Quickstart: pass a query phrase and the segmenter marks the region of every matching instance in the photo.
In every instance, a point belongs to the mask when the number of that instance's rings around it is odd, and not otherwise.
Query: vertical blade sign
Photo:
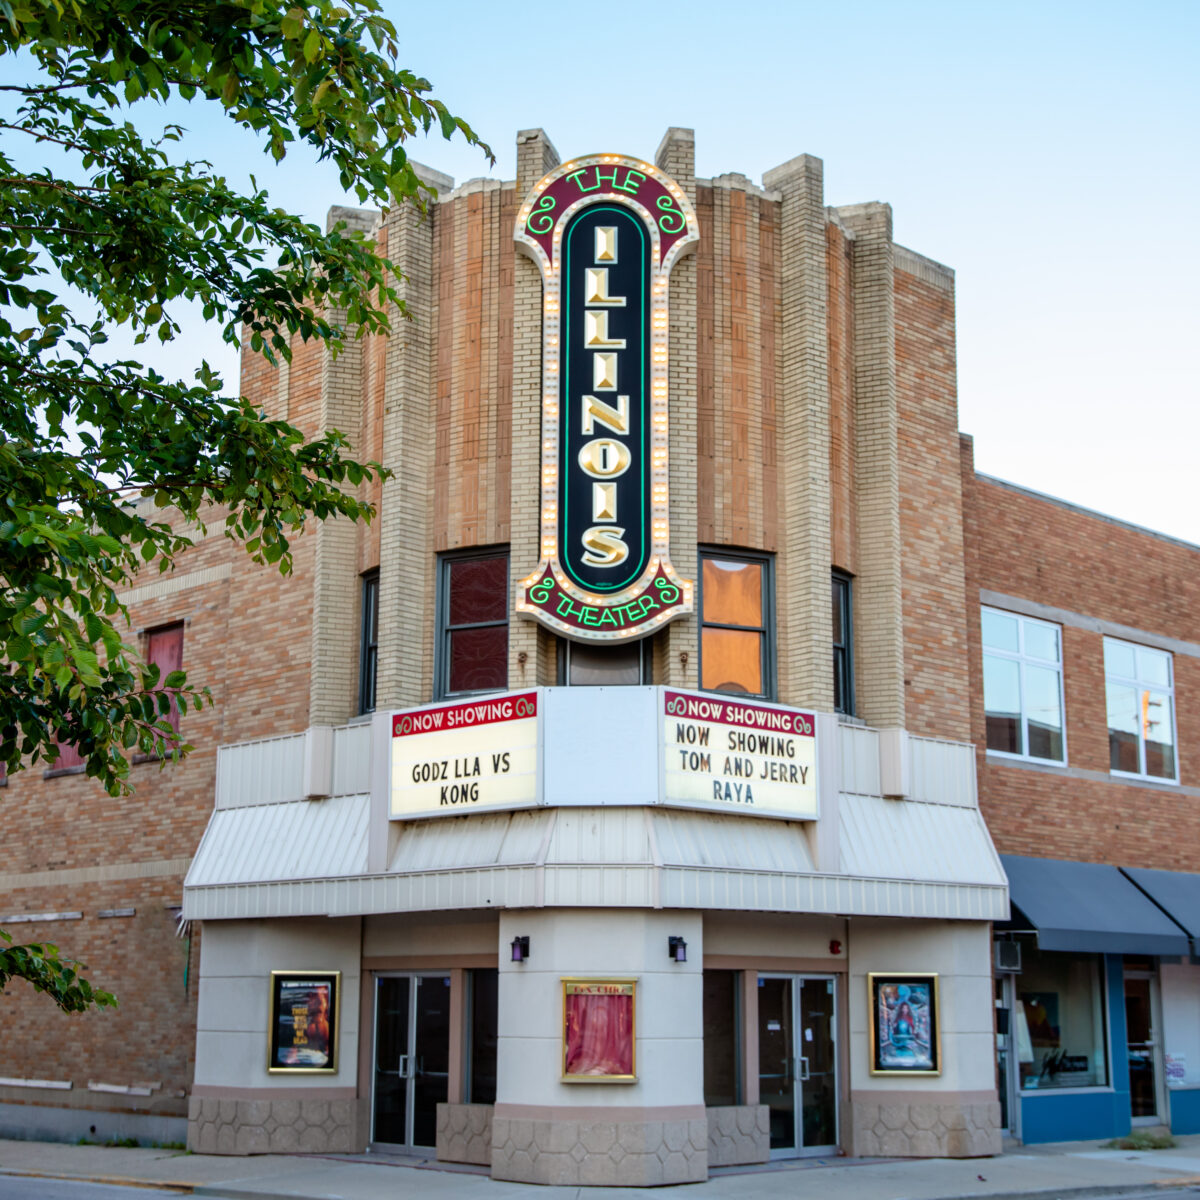
[[[541,560],[536,571],[518,584],[517,610],[562,635],[587,642],[637,639],[692,610],[692,582],[678,579],[669,557],[669,343],[668,284],[671,266],[698,241],[695,213],[676,182],[647,162],[615,155],[594,155],[570,161],[539,181],[520,210],[515,236],[518,247],[538,264],[543,278]]]

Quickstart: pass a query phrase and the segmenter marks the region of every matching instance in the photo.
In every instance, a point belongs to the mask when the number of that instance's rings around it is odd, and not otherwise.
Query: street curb
[[[123,1176],[93,1175],[84,1176],[56,1173],[49,1171],[39,1171],[0,1167],[0,1176],[48,1179],[115,1186],[146,1188],[155,1188],[185,1194],[190,1194],[197,1190],[193,1184],[181,1181],[155,1181]]]
[[[1143,1183],[1129,1183],[1118,1185],[1101,1185],[1031,1190],[1012,1192],[981,1192],[963,1193],[954,1200],[1086,1200],[1090,1198],[1113,1197],[1148,1191],[1170,1191],[1200,1185],[1200,1177],[1188,1176],[1177,1179],[1148,1180]]]

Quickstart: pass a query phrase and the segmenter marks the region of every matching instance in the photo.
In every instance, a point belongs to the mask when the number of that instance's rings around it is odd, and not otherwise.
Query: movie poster
[[[933,974],[893,975],[871,974],[869,978],[872,1013],[872,1074],[940,1074],[937,998],[937,976]]]
[[[635,982],[630,980],[564,980],[564,1057],[563,1080],[580,1082],[632,1082],[636,1080],[635,1063]]]
[[[271,976],[271,1030],[268,1069],[274,1072],[319,1072],[332,1073],[336,1071],[337,1022],[340,986],[340,972],[318,972],[272,971]]]

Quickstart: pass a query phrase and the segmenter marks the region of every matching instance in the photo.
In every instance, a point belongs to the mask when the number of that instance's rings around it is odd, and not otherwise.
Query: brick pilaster
[[[542,323],[542,281],[536,265],[522,254],[515,255],[513,313],[512,455],[510,577],[514,597],[517,583],[535,570],[540,560],[540,497],[542,373],[541,337]],[[531,620],[517,619],[514,612],[510,625],[509,652],[509,687],[515,688],[554,683],[554,638]],[[533,129],[518,132],[516,198],[520,204],[535,184],[559,163],[559,156],[543,130]]]
[[[359,529],[347,519],[333,519],[315,523],[316,547],[313,586],[313,616],[310,659],[311,685],[310,722],[315,725],[344,723],[356,710],[359,657],[359,610],[361,599],[357,570]],[[348,330],[345,349],[335,358],[325,349],[321,361],[319,425],[321,431],[339,430],[350,441],[353,453],[359,453],[362,442],[363,374],[364,343]],[[370,234],[378,218],[378,212],[336,207],[328,212],[327,228],[343,221],[350,229]],[[332,309],[328,315],[334,323],[345,326],[346,313]]]
[[[832,708],[830,565],[829,418],[825,212],[823,198],[823,163],[817,158],[803,154],[766,173],[763,186],[781,194],[780,247],[782,322],[782,382],[779,407],[779,472],[782,494],[781,538],[777,564],[778,693],[780,700],[828,711]]]
[[[377,690],[377,708],[409,706],[429,700],[432,692],[434,617],[434,557],[431,546],[433,439],[432,353],[435,342],[434,240],[435,206],[423,216],[413,204],[395,205],[386,216],[387,255],[406,275],[397,287],[412,319],[393,314],[393,329],[387,345],[383,429],[383,463],[395,473],[384,485],[381,506],[380,609]],[[425,172],[440,192],[448,192],[453,182],[432,172]]]
[[[851,287],[854,318],[855,485],[857,492],[857,575],[854,582],[854,638],[856,713],[875,726],[905,726],[905,709],[898,425],[895,337],[894,260],[891,207],[883,203],[869,203],[838,208],[838,216],[853,234]]]
[[[695,254],[690,254],[676,263],[670,279],[669,416],[670,551],[673,564],[680,578],[698,583],[697,540],[697,294]],[[654,676],[656,682],[694,688],[699,685],[698,614],[673,622],[657,640]],[[692,204],[696,204],[694,130],[671,127],[664,136],[656,153],[655,164],[674,179]]]

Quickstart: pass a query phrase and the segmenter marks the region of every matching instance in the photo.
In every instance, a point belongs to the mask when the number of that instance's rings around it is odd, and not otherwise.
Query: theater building
[[[2,797],[18,835],[0,846],[1,913],[84,958],[124,1006],[63,1028],[19,990],[0,998],[21,1046],[0,1082],[0,1125],[9,1130],[183,1135],[196,1152],[403,1152],[487,1167],[494,1178],[547,1183],[651,1185],[704,1179],[710,1168],[815,1154],[972,1156],[999,1152],[1004,1131],[1026,1139],[1135,1117],[1129,1037],[1143,982],[1181,1039],[1158,1055],[1159,1120],[1191,1112],[1166,1070],[1200,1071],[1200,1001],[1189,934],[1150,897],[1149,868],[1193,880],[1187,840],[1170,836],[1200,781],[1186,773],[1190,704],[1196,550],[977,476],[956,418],[954,272],[894,242],[887,204],[825,205],[821,161],[801,155],[764,175],[696,178],[692,132],[671,128],[653,158],[601,153],[561,159],[542,130],[519,133],[515,181],[428,179],[439,195],[427,212],[333,210],[400,266],[409,315],[335,358],[298,342],[290,366],[243,358],[242,393],[311,434],[334,426],[393,475],[363,489],[379,510],[372,525],[317,524],[298,541],[295,575],[284,581],[208,537],[174,575],[127,596],[149,654],[172,654],[215,688],[216,709],[183,718],[197,753],[182,764],[136,766],[134,798],[108,802],[70,767],[13,778]],[[1167,780],[1163,745],[1120,725],[1112,753],[1139,770],[1109,771],[1096,653],[1104,638],[1167,653],[1184,752]],[[1113,930],[1110,910],[1071,922],[1036,898],[1081,863],[1139,889],[1144,924]],[[1054,722],[1028,698],[1045,692],[1049,648],[1057,647],[1072,758],[1053,758]],[[1123,589],[1093,565],[1112,553],[1159,565]],[[1133,686],[1162,701],[1135,650]]]
[[[515,182],[432,180],[440,194],[430,212],[333,213],[369,229],[403,272],[411,321],[333,362],[296,358],[287,374],[248,359],[244,390],[290,414],[303,394],[316,427],[336,426],[391,469],[371,528],[319,527],[312,572],[289,596],[312,613],[308,725],[221,747],[214,809],[184,886],[184,917],[203,927],[189,1141],[199,1151],[407,1149],[489,1166],[495,1178],[552,1183],[656,1184],[704,1179],[710,1166],[808,1154],[982,1155],[998,1151],[991,923],[1008,917],[1006,880],[980,815],[975,786],[951,271],[894,244],[886,204],[826,208],[819,160],[796,157],[754,184],[739,175],[696,179],[691,132],[671,129],[653,159],[606,153],[562,160],[538,130],[520,133]]]

